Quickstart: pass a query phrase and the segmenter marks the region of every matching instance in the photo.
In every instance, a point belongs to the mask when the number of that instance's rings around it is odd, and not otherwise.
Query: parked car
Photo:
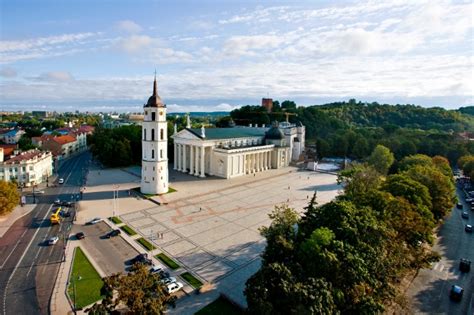
[[[83,232],[79,232],[75,234],[76,238],[80,240],[80,239],[84,239],[85,238],[85,234]]]
[[[61,200],[60,199],[56,199],[54,202],[54,205],[61,205]]]
[[[472,233],[473,231],[473,226],[469,224],[466,224],[465,227],[465,231],[469,233]]]
[[[473,201],[474,201],[474,198],[468,197],[464,200],[469,203]]]
[[[133,258],[131,261],[132,264],[138,263],[140,264],[151,265],[153,264],[151,259],[149,259],[147,254],[146,253],[144,254],[140,254]]]
[[[153,274],[160,274],[164,273],[164,271],[163,267],[162,267],[158,265],[153,265],[150,269],[150,273]]]
[[[61,216],[66,217],[70,217],[71,215],[72,214],[68,211],[61,211]]]
[[[461,202],[458,202],[456,206],[458,210],[459,209],[463,209],[463,206]]]
[[[461,259],[460,262],[459,268],[461,272],[469,272],[470,270],[471,265],[471,261],[467,259]]]
[[[121,233],[120,229],[115,229],[110,231],[104,236],[107,238],[109,238],[117,236],[121,234]]]
[[[468,219],[469,217],[469,216],[468,212],[464,211],[463,211],[461,216],[462,216],[463,219]]]
[[[57,236],[53,236],[55,237],[50,237],[52,238],[48,239],[48,245],[54,245],[59,241],[59,237]]]
[[[455,301],[461,301],[463,295],[464,289],[461,287],[457,285],[452,285],[450,292],[450,298]]]
[[[63,178],[59,178],[58,182],[59,184],[63,184],[64,183],[64,179]]]
[[[87,222],[86,221],[86,225],[93,225],[98,223],[104,220],[100,218],[95,218],[91,220]]]
[[[171,283],[166,286],[166,291],[167,289],[168,294],[174,293],[182,289],[183,288],[183,284],[180,282],[174,282],[172,283]]]
[[[174,277],[168,277],[164,278],[160,281],[164,284],[167,285],[171,283],[175,283],[176,282],[176,278]]]

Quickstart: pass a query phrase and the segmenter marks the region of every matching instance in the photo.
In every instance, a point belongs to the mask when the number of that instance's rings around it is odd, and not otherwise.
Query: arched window
[[[151,141],[154,141],[155,139],[155,129],[152,129],[151,132]]]
[[[151,158],[154,159],[154,151],[152,148],[151,154]]]
[[[160,158],[163,158],[163,150],[160,150]]]
[[[143,138],[146,142],[146,130],[144,127],[143,132]]]
[[[160,140],[163,140],[164,138],[164,129],[160,129]]]
[[[152,121],[155,121],[156,119],[156,113],[155,112],[151,112],[152,116]]]

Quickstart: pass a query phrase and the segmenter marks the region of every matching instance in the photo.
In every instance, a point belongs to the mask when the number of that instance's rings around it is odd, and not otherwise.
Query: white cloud
[[[134,34],[142,31],[142,27],[136,23],[130,20],[122,20],[117,23],[117,28],[121,31]]]
[[[122,39],[119,44],[121,49],[128,53],[134,53],[139,52],[150,45],[152,42],[152,38],[146,35],[132,35],[132,36]]]
[[[20,60],[41,58],[55,56],[60,56],[75,53],[82,50],[77,47],[81,47],[88,43],[88,40],[92,40],[92,38],[100,35],[102,33],[95,33],[89,32],[87,33],[65,34],[57,36],[44,37],[32,39],[0,41],[0,63],[12,63]]]
[[[66,83],[70,81],[74,81],[74,77],[69,72],[65,71],[52,71],[54,72],[50,72],[44,73],[38,77],[38,80],[45,81],[61,83]]]
[[[17,76],[17,72],[14,68],[5,66],[0,69],[0,76],[2,77],[9,78],[13,78]]]
[[[223,52],[225,55],[236,56],[249,55],[254,55],[256,50],[268,50],[276,48],[280,44],[285,40],[279,36],[273,35],[255,35],[253,36],[233,36],[227,40],[225,42],[223,46]]]

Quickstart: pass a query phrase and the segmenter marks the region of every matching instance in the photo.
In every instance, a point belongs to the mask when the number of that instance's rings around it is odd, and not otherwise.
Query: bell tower
[[[168,192],[168,173],[167,132],[166,106],[162,101],[157,92],[156,72],[153,87],[153,94],[148,100],[147,104],[144,105],[144,119],[142,127],[142,165],[141,192],[145,194],[162,194]]]

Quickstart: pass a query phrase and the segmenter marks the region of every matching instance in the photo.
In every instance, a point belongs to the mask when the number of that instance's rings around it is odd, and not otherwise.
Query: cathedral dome
[[[155,76],[153,88],[153,95],[149,97],[147,104],[143,107],[165,107],[165,106],[158,94],[157,92],[156,73]]]
[[[265,137],[266,139],[275,140],[279,140],[284,139],[284,135],[282,131],[278,128],[278,124],[277,122],[273,122],[272,127],[265,133]]]

